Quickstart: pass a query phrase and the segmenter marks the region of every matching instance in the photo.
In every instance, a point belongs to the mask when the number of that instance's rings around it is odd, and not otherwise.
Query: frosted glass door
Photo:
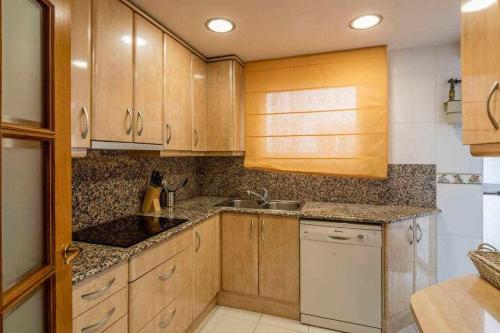
[[[2,0],[2,50],[3,54],[2,79],[2,122],[21,123],[39,126],[43,126],[45,122],[45,112],[46,104],[43,100],[47,97],[44,91],[46,85],[45,81],[44,30],[44,7],[37,0]]]
[[[46,291],[44,287],[41,287],[28,297],[23,303],[6,313],[3,324],[3,333],[18,333],[22,332],[31,333],[41,333],[45,331],[46,323],[46,306],[45,308]]]
[[[16,140],[7,138],[2,140],[2,225],[2,269],[3,273],[2,284],[3,290],[7,290],[31,272],[41,267],[44,262],[44,239],[43,206],[44,158],[43,143],[38,141]]]
[[[70,19],[71,9],[69,0],[0,0],[1,14],[1,66],[0,143],[1,188],[0,223],[1,233],[0,256],[0,293],[2,297],[0,304],[0,333],[56,332],[71,331],[71,307],[66,307],[71,301],[71,268],[67,259],[71,232],[71,203],[70,110],[70,35]]]

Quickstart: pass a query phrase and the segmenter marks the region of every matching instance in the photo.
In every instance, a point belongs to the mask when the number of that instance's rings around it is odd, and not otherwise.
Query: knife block
[[[160,201],[161,187],[148,187],[142,204],[141,211],[146,213],[153,212],[157,212],[161,211]]]

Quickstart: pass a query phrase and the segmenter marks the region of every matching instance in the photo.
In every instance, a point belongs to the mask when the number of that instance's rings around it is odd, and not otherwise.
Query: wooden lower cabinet
[[[437,231],[436,216],[432,215],[415,219],[415,227],[414,266],[414,292],[430,286],[437,282]]]
[[[129,332],[137,332],[144,327],[169,304],[183,292],[190,292],[192,286],[191,282],[192,276],[192,248],[190,247],[154,269],[137,280],[129,284],[130,301],[129,302]]]
[[[259,220],[260,233],[261,237],[259,241],[259,295],[275,299],[293,302],[299,302],[299,224],[297,219],[285,217],[261,217]]]
[[[258,286],[259,282],[258,269],[259,248],[258,245],[258,216],[253,215],[233,214],[222,214],[221,221],[222,269],[222,290],[252,295],[258,295]]]
[[[181,333],[186,332],[191,323],[191,301],[190,294],[186,291],[180,295],[156,316],[142,329],[138,332],[145,333]]]
[[[232,214],[223,214],[221,227],[222,237],[222,290],[218,298],[219,304],[298,319],[299,314],[299,223],[298,218]]]
[[[193,318],[197,318],[213,300],[220,289],[220,239],[219,216],[217,215],[196,226],[193,231]]]
[[[121,333],[128,332],[128,316],[126,315],[120,319],[103,332],[106,333]]]
[[[73,333],[88,332],[102,332],[111,326],[121,318],[127,314],[128,296],[128,288],[125,287],[111,296],[104,300],[102,302],[88,310],[79,316],[73,319]]]
[[[436,283],[437,277],[437,235],[436,216],[432,215],[384,225],[384,317],[383,324],[385,333],[398,332],[413,323],[413,318],[410,307],[410,298],[413,293],[421,289]]]

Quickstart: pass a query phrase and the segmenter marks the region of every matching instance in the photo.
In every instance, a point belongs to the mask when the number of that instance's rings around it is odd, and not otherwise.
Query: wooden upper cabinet
[[[432,285],[437,282],[437,234],[436,215],[428,216],[417,218],[414,225],[415,231],[414,262],[414,292]]]
[[[191,55],[192,77],[191,75],[192,84],[192,115],[193,127],[192,150],[195,151],[205,151],[207,143],[207,109],[206,86],[206,63],[200,58],[193,54]]]
[[[244,151],[244,126],[243,103],[242,99],[243,93],[243,67],[237,62],[233,60],[226,60],[209,63],[207,65],[207,105],[208,109],[207,122],[207,151]]]
[[[487,105],[488,98],[492,91],[491,98],[489,104],[492,117],[500,124],[500,93],[499,88],[492,92],[495,83],[500,81],[500,2],[497,2],[488,7],[478,11],[461,13],[461,47],[462,69],[463,133],[463,143],[470,144],[500,143],[500,129],[496,129],[488,116]]]
[[[134,105],[135,121],[134,142],[142,143],[163,144],[163,71],[163,32],[158,28],[139,15],[134,14],[135,30],[135,58]]]
[[[91,100],[91,0],[71,0],[71,7],[72,26],[71,31],[71,122],[72,126],[71,131],[71,143],[72,147],[81,148],[86,148],[90,147],[90,132]]]
[[[295,302],[299,302],[299,222],[297,218],[281,217],[261,216],[259,220],[259,295],[262,296],[285,301]]]
[[[92,0],[92,37],[94,57],[93,74],[92,140],[126,142],[132,142],[133,136],[133,58],[133,11],[121,2],[117,0]]]
[[[168,35],[164,33],[164,85],[164,125],[163,129],[164,133],[164,148],[168,150],[186,150],[190,151],[192,148],[192,127],[191,72],[191,52],[177,41]]]
[[[223,214],[221,218],[221,232],[222,262],[222,290],[235,292],[252,295],[258,295],[259,290],[258,247],[258,217],[254,215]]]
[[[193,307],[193,318],[197,318],[216,296],[220,288],[220,281],[219,277],[220,271],[220,253],[218,241],[219,237],[217,233],[220,231],[219,226],[219,216],[217,215],[196,226],[193,231],[193,239],[194,259],[193,266],[194,284]]]

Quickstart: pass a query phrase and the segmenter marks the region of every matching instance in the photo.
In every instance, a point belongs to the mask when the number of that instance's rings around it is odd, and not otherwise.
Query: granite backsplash
[[[177,199],[181,200],[199,196],[243,196],[247,189],[258,190],[264,187],[268,189],[272,198],[350,203],[406,205],[426,207],[436,207],[436,165],[389,165],[388,178],[384,180],[364,179],[251,170],[243,168],[243,157],[180,157],[174,158],[140,157],[130,155],[126,152],[114,151],[91,150],[85,158],[72,160],[73,182],[73,229],[78,230],[85,227],[135,213],[139,210],[142,198],[149,181],[152,170],[158,170],[164,175],[171,186],[177,184],[185,177],[190,177],[186,187],[177,193]]]
[[[271,197],[276,199],[371,204],[409,205],[413,206],[436,207],[436,170],[435,165],[389,165],[388,178],[383,180],[354,178],[265,171],[245,169],[243,165],[244,157],[204,157],[198,159],[198,178],[200,195],[222,196],[243,196],[247,189],[256,190],[263,188],[268,189]]]
[[[162,173],[170,186],[178,184],[186,177],[190,177],[187,186],[177,192],[177,200],[187,199],[198,195],[197,166],[196,158],[192,157],[167,158],[151,157],[141,157],[131,156],[126,152],[114,151],[90,150],[85,158],[72,160],[72,185],[73,197],[72,208],[73,229],[77,230],[87,226],[104,222],[138,212],[145,190],[148,186],[152,170],[157,170]]]

